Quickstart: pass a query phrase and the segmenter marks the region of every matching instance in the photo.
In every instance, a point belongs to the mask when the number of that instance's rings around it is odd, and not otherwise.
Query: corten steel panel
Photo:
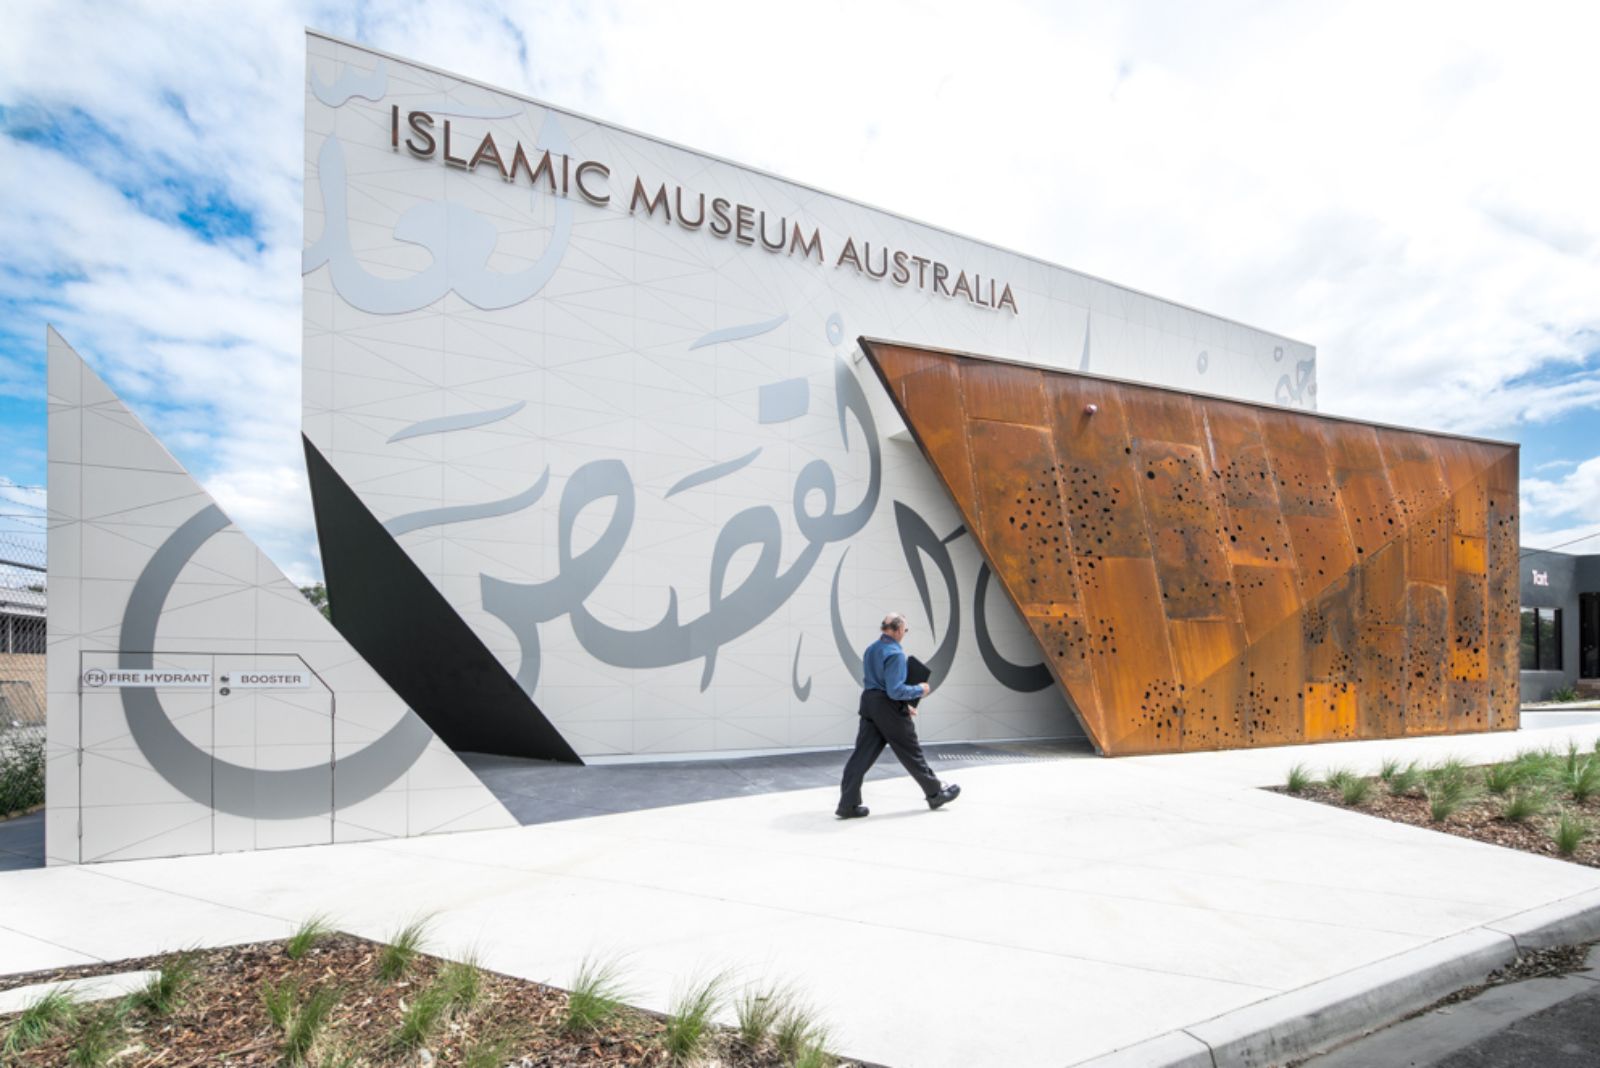
[[[1029,624],[1050,669],[1100,751],[1113,755],[1516,728],[1517,724],[1517,455],[1515,446],[1382,427],[1087,376],[863,339],[862,348],[960,510],[996,577]]]

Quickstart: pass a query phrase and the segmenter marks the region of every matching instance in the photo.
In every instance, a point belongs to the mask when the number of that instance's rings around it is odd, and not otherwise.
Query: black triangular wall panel
[[[578,763],[583,762],[532,700],[315,447],[303,437],[326,586],[336,628],[411,708],[452,750]]]

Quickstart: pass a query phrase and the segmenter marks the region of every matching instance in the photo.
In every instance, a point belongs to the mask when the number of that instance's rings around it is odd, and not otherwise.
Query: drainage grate
[[[982,764],[1005,763],[1009,764],[1047,762],[1062,759],[1064,757],[1046,756],[1032,756],[1001,754],[933,754],[933,760],[942,763],[965,763]]]

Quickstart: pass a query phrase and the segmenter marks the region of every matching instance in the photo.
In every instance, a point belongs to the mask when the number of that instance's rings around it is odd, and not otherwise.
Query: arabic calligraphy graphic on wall
[[[844,744],[853,735],[859,654],[887,609],[912,610],[915,642],[943,695],[923,724],[932,739],[1060,736],[1079,732],[1019,616],[990,579],[954,508],[855,355],[854,336],[870,332],[1072,366],[1091,359],[1100,370],[1273,400],[1286,349],[1308,369],[1293,403],[1310,405],[1311,349],[784,181],[314,34],[308,37],[304,433],[579,753],[683,752]],[[851,233],[1011,281],[1025,315],[1003,315],[814,262],[798,262],[628,211],[625,188],[604,204],[502,179],[496,171],[422,162],[390,144],[392,107],[493,130],[496,141],[611,164],[611,175],[715,189],[817,230],[830,248]]]

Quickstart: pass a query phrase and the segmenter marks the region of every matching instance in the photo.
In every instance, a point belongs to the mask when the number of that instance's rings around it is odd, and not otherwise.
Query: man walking
[[[869,816],[869,809],[860,802],[863,779],[887,744],[922,789],[931,809],[937,809],[959,796],[960,786],[941,784],[928,767],[918,740],[913,719],[917,710],[905,703],[926,696],[931,690],[927,683],[913,685],[906,683],[907,661],[901,642],[908,629],[904,615],[892,612],[882,620],[881,635],[863,654],[863,690],[859,707],[860,725],[854,752],[845,766],[841,787],[841,799],[835,815],[842,820]]]

